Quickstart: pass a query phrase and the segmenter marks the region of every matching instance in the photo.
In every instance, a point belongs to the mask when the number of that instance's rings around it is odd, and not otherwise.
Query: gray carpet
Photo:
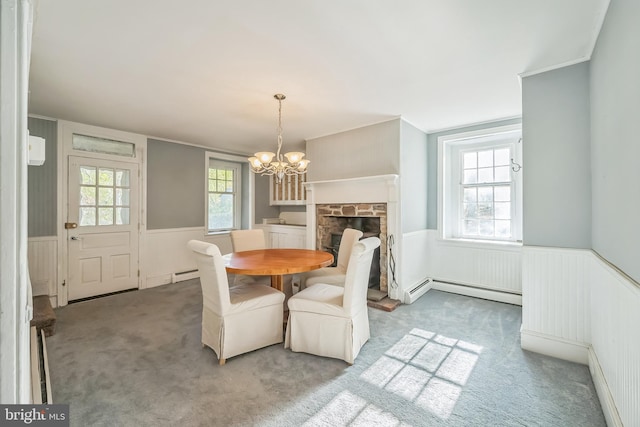
[[[431,290],[412,305],[403,305],[390,313],[369,308],[372,337],[351,367],[343,361],[289,351],[279,344],[229,359],[220,367],[214,353],[200,345],[201,292],[198,279],[190,281],[101,298],[57,309],[57,331],[47,342],[55,403],[69,403],[72,426],[315,426],[606,426],[587,367],[523,351],[520,346],[521,307]]]

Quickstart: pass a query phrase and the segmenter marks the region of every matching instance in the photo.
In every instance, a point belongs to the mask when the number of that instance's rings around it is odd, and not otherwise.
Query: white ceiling
[[[272,94],[282,92],[288,97],[283,103],[284,149],[302,145],[303,140],[375,123],[399,116],[426,132],[521,115],[521,94],[518,75],[590,58],[609,0],[355,0],[330,1],[310,0],[217,0],[41,0],[36,4],[31,64],[29,113],[145,134],[151,136],[202,145],[236,153],[250,153],[275,146],[277,103]]]

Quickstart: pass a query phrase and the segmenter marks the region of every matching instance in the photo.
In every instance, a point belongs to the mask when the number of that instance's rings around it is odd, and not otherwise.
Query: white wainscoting
[[[544,247],[525,247],[523,251],[523,283],[522,344],[523,348],[543,353],[548,339],[556,340],[564,344],[550,347],[545,354],[585,364],[589,363],[586,343],[590,342],[589,328],[590,294],[589,281],[590,251],[586,250],[550,248]],[[560,352],[555,354],[549,354],[549,350]]]
[[[590,275],[591,301],[590,311],[591,315],[591,344],[597,364],[590,363],[593,378],[609,425],[640,426],[640,287],[608,264],[592,252],[589,257],[591,261]],[[604,378],[598,379],[598,368]]]
[[[590,250],[565,249],[538,247],[525,247],[523,251],[523,320],[521,334],[522,348],[580,363],[588,364],[608,425],[640,425],[640,359],[640,287]]]
[[[433,288],[466,294],[473,296],[480,296],[477,292],[488,291],[484,297],[491,299],[501,299],[490,296],[496,296],[500,293],[511,294],[505,302],[520,304],[520,295],[522,291],[522,246],[514,244],[501,244],[466,241],[454,241],[439,239],[437,230],[428,230],[429,248],[426,261],[430,277],[434,280]],[[464,286],[470,288],[465,291]]]
[[[34,295],[49,295],[53,307],[57,307],[57,269],[58,265],[57,240],[57,236],[47,236],[45,237],[33,237],[28,239],[28,265],[30,278]]]
[[[429,255],[429,230],[421,230],[416,232],[404,233],[402,237],[401,247],[397,243],[388,249],[390,253],[392,251],[396,262],[396,280],[400,288],[398,294],[406,300],[402,302],[408,303],[405,296],[405,292],[424,282],[430,278],[428,264],[424,261]],[[389,287],[392,287],[392,280],[391,267],[388,270],[388,279]],[[388,258],[388,263],[391,263],[391,257],[389,253]]]
[[[232,252],[231,240],[228,233],[208,235],[202,227],[191,227],[189,228],[182,228],[155,230],[148,230],[146,234],[146,248],[144,261],[146,278],[146,288],[172,283],[174,279],[174,274],[180,273],[197,269],[193,255],[187,247],[187,241],[194,239],[217,244],[223,254]]]

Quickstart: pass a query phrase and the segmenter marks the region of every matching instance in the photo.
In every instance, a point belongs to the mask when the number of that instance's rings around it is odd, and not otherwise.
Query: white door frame
[[[63,225],[68,217],[67,195],[68,189],[68,156],[92,157],[98,159],[113,160],[134,163],[138,164],[140,175],[138,182],[139,187],[139,223],[140,221],[138,252],[140,275],[138,282],[139,289],[146,289],[146,272],[144,258],[146,243],[146,174],[147,137],[143,135],[83,124],[58,120],[58,152],[57,213],[58,223],[56,227],[58,239],[58,264],[57,299],[58,306],[64,306],[68,304],[68,265],[67,261],[68,247],[67,232]],[[73,150],[71,144],[74,133],[128,142],[135,144],[136,157],[132,158]]]

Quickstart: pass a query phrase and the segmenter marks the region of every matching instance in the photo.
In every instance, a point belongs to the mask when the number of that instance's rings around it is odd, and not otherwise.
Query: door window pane
[[[79,226],[96,226],[96,209],[93,207],[81,207],[79,214]]]
[[[95,185],[96,183],[96,168],[94,167],[82,166],[80,168],[80,184]]]
[[[130,171],[121,169],[103,168],[98,168],[87,166],[80,166],[80,173],[79,202],[80,206],[79,221],[79,226],[97,226],[128,225],[130,220]]]
[[[99,213],[99,225],[113,225],[114,223],[113,212],[113,208],[100,208],[98,209]]]

